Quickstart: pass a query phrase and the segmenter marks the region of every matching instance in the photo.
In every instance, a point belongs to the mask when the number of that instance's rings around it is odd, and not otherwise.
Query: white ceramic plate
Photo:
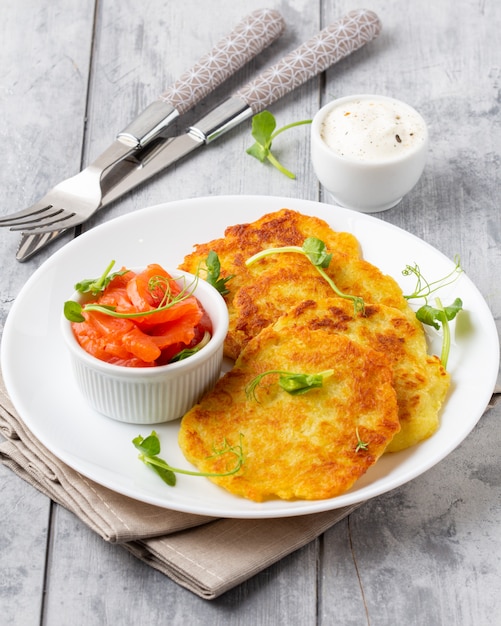
[[[171,267],[177,265],[196,243],[222,236],[226,226],[251,221],[269,212],[285,207],[325,219],[334,229],[352,232],[361,242],[365,258],[396,279],[406,293],[413,292],[415,281],[401,275],[406,265],[417,263],[428,280],[444,277],[454,266],[453,262],[415,236],[373,217],[328,205],[295,199],[258,196],[226,196],[185,200],[152,207],[112,220],[79,237],[55,253],[33,274],[14,302],[6,323],[2,341],[1,364],[7,389],[25,424],[46,447],[72,468],[106,487],[141,501],[181,511],[207,515],[240,518],[284,517],[323,511],[357,503],[391,490],[420,475],[445,457],[469,434],[484,411],[494,387],[499,365],[499,342],[493,318],[484,300],[472,282],[463,274],[458,281],[439,292],[443,302],[448,305],[455,297],[462,297],[465,310],[453,324],[453,341],[448,367],[452,377],[452,390],[442,413],[440,429],[430,439],[406,451],[386,455],[346,494],[329,500],[255,503],[234,497],[203,478],[178,475],[178,485],[171,489],[137,459],[137,452],[130,441],[136,436],[149,434],[150,428],[119,423],[93,412],[81,398],[71,374],[68,357],[58,328],[63,304],[78,279],[100,275],[112,258],[119,265],[140,266],[155,262]],[[161,456],[175,466],[189,467],[177,446],[178,422],[156,427],[162,442]],[[429,332],[430,351],[440,351],[440,336]]]

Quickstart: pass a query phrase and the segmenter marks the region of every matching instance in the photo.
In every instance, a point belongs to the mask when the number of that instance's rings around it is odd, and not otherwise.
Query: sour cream
[[[324,119],[321,126],[321,137],[328,147],[340,156],[366,162],[371,162],[398,158],[426,142],[427,133],[423,118],[411,107],[403,102],[389,98],[372,97],[349,100],[344,99],[340,104],[331,109]]]
[[[343,97],[327,104],[315,114],[311,127],[311,157],[313,167],[319,181],[328,192],[332,201],[338,205],[364,212],[379,212],[395,206],[417,183],[425,167],[429,138],[426,123],[419,113],[402,101],[378,95],[363,94]]]

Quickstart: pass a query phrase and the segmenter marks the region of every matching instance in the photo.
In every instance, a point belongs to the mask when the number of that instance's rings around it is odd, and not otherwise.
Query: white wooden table
[[[404,486],[368,502],[316,541],[211,603],[200,599],[116,547],[104,543],[81,522],[0,466],[0,623],[7,625],[199,624],[378,625],[492,625],[500,623],[501,492],[499,455],[501,426],[499,406],[489,411],[464,443],[436,467]],[[275,104],[271,109],[280,124],[311,117],[324,101],[352,93],[379,93],[400,98],[414,105],[427,118],[431,133],[430,157],[421,182],[399,206],[377,216],[412,232],[451,257],[460,254],[464,268],[482,292],[498,322],[501,314],[500,267],[501,235],[500,176],[501,4],[492,0],[357,1],[271,0],[265,5],[281,10],[289,28],[281,39],[192,112],[198,116],[261,69],[347,11],[359,7],[371,8],[382,18],[383,32],[378,40]],[[264,6],[259,2],[131,0],[2,0],[0,34],[0,133],[3,157],[0,170],[1,214],[29,205],[51,185],[76,172],[100,152],[131,119],[251,10]],[[148,205],[187,197],[223,194],[261,194],[323,200],[309,160],[309,138],[304,126],[282,137],[279,156],[298,174],[294,182],[244,154],[250,142],[250,122],[243,126],[95,216],[85,229]],[[29,275],[57,248],[72,238],[70,234],[26,263],[14,260],[18,236],[4,229],[0,231],[1,286],[0,319],[2,325],[13,301]]]

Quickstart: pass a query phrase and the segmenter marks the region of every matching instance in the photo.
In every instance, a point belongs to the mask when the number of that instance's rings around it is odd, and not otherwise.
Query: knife
[[[248,83],[180,135],[147,146],[141,154],[139,164],[125,159],[118,169],[114,168],[111,176],[102,178],[103,192],[102,208],[169,166],[201,147],[208,144],[273,103],[283,96],[378,36],[381,30],[381,22],[374,12],[362,9],[352,11],[285,56],[281,61],[267,69],[256,78]],[[24,233],[16,258],[24,261],[63,231],[53,231],[39,235]]]

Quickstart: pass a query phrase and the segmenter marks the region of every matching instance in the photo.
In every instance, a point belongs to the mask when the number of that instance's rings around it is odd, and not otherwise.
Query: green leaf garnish
[[[291,395],[301,395],[313,389],[322,387],[324,379],[327,378],[333,374],[333,370],[328,370],[314,374],[309,374],[292,372],[280,370],[268,370],[255,377],[246,387],[246,395],[250,398],[257,400],[256,393],[256,389],[261,383],[264,377],[273,374],[278,374],[279,378],[278,383],[281,388]]]
[[[206,281],[218,290],[221,295],[227,295],[229,292],[225,284],[235,276],[233,275],[224,278],[220,277],[220,271],[221,269],[219,257],[215,251],[211,250],[208,255],[205,261],[205,268],[207,272]]]
[[[265,110],[253,116],[251,133],[256,142],[245,152],[262,162],[267,160],[282,173],[291,179],[295,179],[295,174],[286,169],[271,152],[272,141],[281,133],[293,127],[312,123],[311,119],[291,123],[275,131],[276,125],[276,121],[273,115],[269,111]]]
[[[295,246],[286,246],[274,248],[268,248],[261,251],[246,260],[245,265],[249,266],[255,262],[269,255],[279,253],[298,253],[306,256],[319,273],[327,282],[332,289],[339,297],[352,300],[354,304],[355,313],[364,312],[364,302],[361,297],[343,293],[336,285],[324,270],[329,266],[332,256],[327,250],[325,243],[319,239],[314,237],[308,237],[303,243],[303,247]]]
[[[425,324],[433,326],[438,331],[442,326],[443,339],[440,359],[443,367],[446,369],[450,350],[450,332],[449,321],[452,321],[462,309],[462,300],[457,297],[450,306],[444,307],[441,302],[440,298],[435,298],[436,308],[427,304],[423,306],[415,313],[418,320]]]
[[[152,463],[147,463],[146,459],[156,458],[156,457],[160,452],[160,441],[155,431],[152,431],[151,435],[143,439],[140,435],[133,439],[133,443],[140,452],[140,458],[146,463],[160,476],[160,478],[170,486],[174,486],[176,483],[176,477],[173,471],[167,467],[162,467]]]
[[[201,477],[220,477],[229,476],[237,473],[241,468],[244,463],[244,459],[242,443],[242,435],[240,435],[240,444],[233,446],[229,445],[225,438],[221,448],[213,447],[214,453],[208,459],[229,455],[230,459],[235,459],[235,464],[228,471],[220,473],[213,473],[199,472],[173,467],[157,455],[161,452],[160,440],[156,432],[152,431],[148,437],[144,438],[140,435],[131,440],[133,444],[140,453],[137,457],[149,467],[156,472],[163,481],[170,486],[175,486],[176,482],[176,474],[182,474]]]
[[[70,300],[65,302],[63,310],[64,312],[64,316],[71,322],[80,323],[85,321],[85,318],[82,314],[83,307],[79,303]]]
[[[311,263],[317,267],[328,268],[329,265],[332,258],[332,254],[327,252],[327,249],[323,241],[314,237],[309,237],[304,242],[302,248],[306,256],[310,259]]]
[[[176,484],[176,476],[174,472],[168,467],[164,467],[153,462],[149,462],[145,461],[150,468],[168,485],[174,487]]]
[[[161,449],[160,446],[160,441],[155,431],[152,431],[151,435],[145,438],[139,435],[139,436],[133,439],[133,443],[140,452],[146,456],[155,456],[159,454]]]
[[[116,262],[113,259],[99,278],[89,279],[84,279],[80,281],[74,286],[75,290],[81,293],[90,293],[95,296],[102,292],[116,276],[123,275],[129,271],[127,269],[112,273],[110,272]]]

